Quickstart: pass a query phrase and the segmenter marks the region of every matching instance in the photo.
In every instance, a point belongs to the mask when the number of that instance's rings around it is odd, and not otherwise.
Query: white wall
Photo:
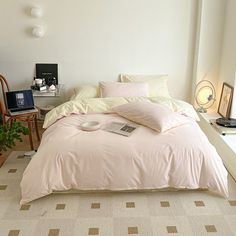
[[[218,0],[199,0],[198,24],[196,38],[196,45],[194,66],[193,75],[193,88],[195,87],[196,83],[203,79],[210,80],[217,88],[219,77],[219,69],[221,57],[221,50],[223,37],[224,27],[225,13],[226,1]]]
[[[222,84],[222,82],[226,82],[230,84],[232,86],[234,86],[235,73],[236,69],[236,13],[235,15],[236,9],[236,1],[234,0],[228,0],[226,11],[225,23],[224,28],[224,36],[222,48],[222,53],[220,69],[220,87]]]
[[[118,79],[118,74],[125,73],[145,74],[168,73],[170,77],[169,86],[172,95],[180,99],[189,99],[191,92],[195,25],[197,0],[75,0],[43,0],[39,1],[25,0],[0,0],[1,17],[0,24],[1,33],[0,42],[0,73],[4,74],[13,88],[19,88],[29,86],[33,77],[35,63],[44,62],[59,63],[59,82],[66,84],[68,89],[80,83],[95,83],[100,80],[107,80],[114,81]],[[45,36],[40,39],[32,38],[30,29],[37,24],[43,25],[46,30]],[[32,18],[29,13],[30,8],[35,5],[42,6],[44,14],[41,19]]]
[[[234,0],[228,0],[227,3],[225,22],[224,29],[224,35],[221,55],[220,73],[218,90],[220,91],[222,86],[223,82],[225,82],[232,86],[236,89],[236,78],[235,74],[236,70],[236,13],[235,15],[236,9],[236,1]],[[232,109],[233,111],[233,116],[230,116],[236,118],[236,93],[234,93],[234,101]]]

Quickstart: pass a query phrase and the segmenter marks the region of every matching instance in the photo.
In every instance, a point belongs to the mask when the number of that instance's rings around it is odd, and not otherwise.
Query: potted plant
[[[28,128],[24,127],[21,122],[15,122],[14,120],[10,126],[8,123],[2,124],[0,126],[0,166],[2,165],[5,160],[5,159],[3,156],[3,151],[6,151],[14,146],[15,146],[15,141],[19,141],[22,142],[21,134],[25,135],[29,134],[29,132]]]

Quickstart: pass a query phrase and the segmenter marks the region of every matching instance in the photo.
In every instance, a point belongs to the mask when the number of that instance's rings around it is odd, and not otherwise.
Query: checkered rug
[[[135,193],[111,193],[69,194],[53,194],[35,201],[29,204],[21,206],[19,205],[20,197],[20,182],[22,174],[30,159],[23,156],[23,152],[12,152],[8,160],[0,170],[0,236],[86,236],[90,235],[107,236],[163,236],[167,235],[196,236],[227,236],[236,235],[236,184],[230,176],[229,180],[230,196],[228,200],[215,195],[207,191],[186,191]]]

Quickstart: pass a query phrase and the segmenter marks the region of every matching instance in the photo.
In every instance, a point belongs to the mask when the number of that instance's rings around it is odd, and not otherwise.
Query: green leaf
[[[23,126],[21,122],[12,122],[12,126],[10,127],[11,126],[7,123],[3,125],[0,125],[0,153],[2,150],[7,151],[7,149],[11,148],[16,145],[15,141],[22,141],[21,135],[28,135],[29,133],[29,129],[24,126]]]

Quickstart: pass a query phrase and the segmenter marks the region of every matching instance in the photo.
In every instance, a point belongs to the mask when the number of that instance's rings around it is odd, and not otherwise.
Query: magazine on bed
[[[118,134],[129,137],[131,134],[135,132],[135,131],[139,126],[139,125],[132,123],[113,122],[109,122],[111,123],[106,124],[103,126],[103,130]]]

